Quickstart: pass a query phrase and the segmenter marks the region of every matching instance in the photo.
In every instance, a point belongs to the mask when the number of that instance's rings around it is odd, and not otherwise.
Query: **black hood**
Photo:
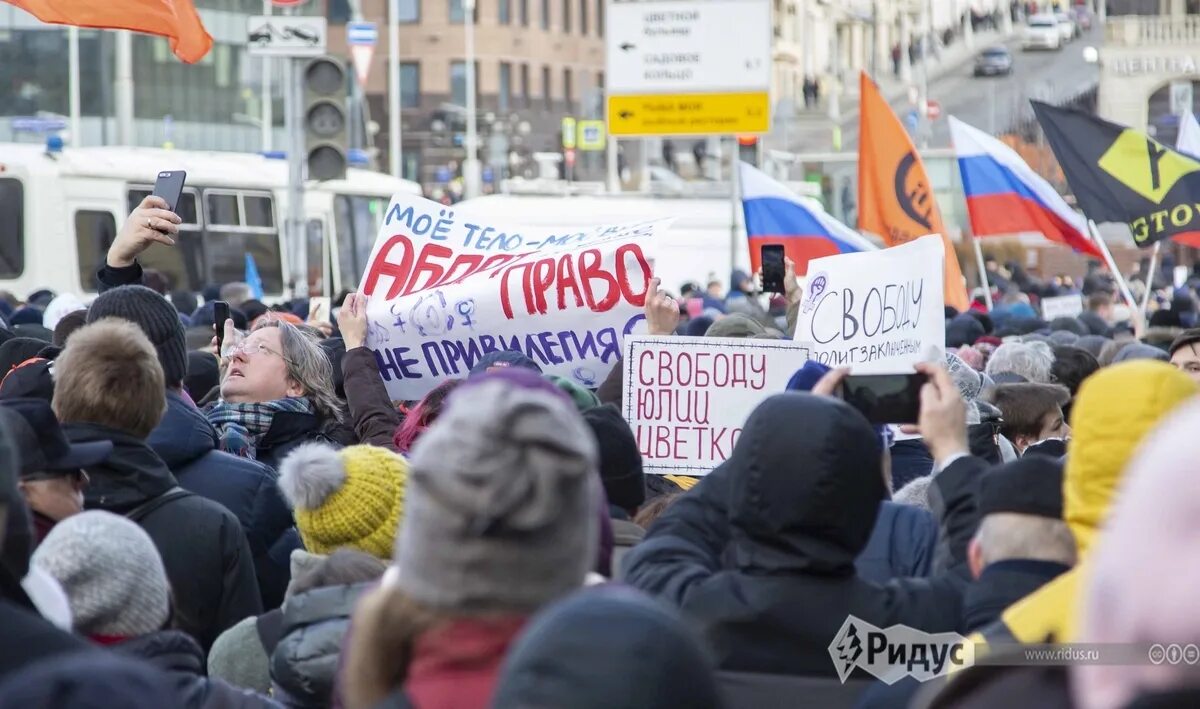
[[[166,396],[167,406],[162,420],[148,438],[148,444],[171,470],[178,470],[216,449],[219,439],[215,429],[202,412],[176,392],[168,391]]]
[[[723,465],[730,483],[730,517],[735,565],[744,572],[766,574],[789,572],[853,575],[854,561],[868,541],[885,491],[878,435],[861,414],[840,400],[799,393],[788,393],[770,397],[750,415],[731,456]]]
[[[578,592],[538,614],[510,649],[497,682],[492,709],[523,709],[529,707],[569,707],[576,709],[718,709],[722,704],[710,660],[703,652],[701,642],[671,610],[634,591],[618,587],[600,588]]]
[[[166,630],[121,642],[115,649],[125,655],[136,657],[147,661],[164,671],[180,672],[199,676],[205,674],[204,653],[198,643],[190,636],[182,631],[172,630]]]
[[[110,439],[114,445],[113,451],[106,462],[86,469],[91,481],[85,491],[85,508],[90,509],[101,509],[123,514],[148,500],[163,494],[179,484],[161,458],[143,440],[107,427],[94,424],[75,423],[62,425],[64,431],[71,442],[87,442]]]

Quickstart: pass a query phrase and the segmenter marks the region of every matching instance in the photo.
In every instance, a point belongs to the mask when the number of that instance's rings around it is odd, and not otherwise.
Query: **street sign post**
[[[355,74],[360,86],[365,86],[368,78],[371,66],[371,62],[378,37],[378,30],[375,22],[350,22],[346,24],[347,41],[353,61]]]
[[[247,45],[249,54],[259,56],[312,57],[324,55],[326,49],[327,25],[325,17],[297,16],[252,16],[247,19]]]
[[[771,8],[769,0],[702,0],[690,3],[667,0],[631,3],[608,0],[607,64],[608,96],[608,131],[615,136],[654,136],[765,133],[770,128]],[[737,36],[731,36],[731,28],[737,28]]]

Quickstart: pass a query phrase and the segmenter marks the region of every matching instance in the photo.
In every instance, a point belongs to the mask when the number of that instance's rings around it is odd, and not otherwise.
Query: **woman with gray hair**
[[[225,369],[220,389],[221,399],[205,413],[219,433],[221,450],[256,460],[274,467],[295,447],[308,441],[320,441],[340,446],[354,443],[353,433],[342,425],[342,411],[334,390],[332,364],[314,336],[287,322],[272,320],[263,323],[241,341],[225,350]]]

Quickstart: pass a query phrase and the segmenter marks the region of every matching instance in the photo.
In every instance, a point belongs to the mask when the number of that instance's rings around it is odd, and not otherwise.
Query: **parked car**
[[[1060,50],[1064,41],[1056,19],[1053,15],[1035,15],[1029,18],[1022,40],[1022,46],[1024,50],[1039,49]]]
[[[1078,27],[1070,14],[1066,12],[1057,12],[1054,16],[1057,22],[1062,38],[1065,42],[1073,41],[1080,33]]]
[[[975,58],[973,75],[977,77],[984,76],[1007,75],[1012,72],[1013,64],[1013,57],[1007,48],[1003,46],[993,46],[984,50]]]

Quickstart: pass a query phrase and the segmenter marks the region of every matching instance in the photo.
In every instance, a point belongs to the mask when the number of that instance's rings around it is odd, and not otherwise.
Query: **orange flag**
[[[30,13],[43,22],[101,29],[122,29],[168,37],[173,54],[186,63],[196,63],[211,50],[212,39],[203,26],[192,0],[3,0]]]
[[[923,163],[905,129],[865,71],[860,78],[861,97],[859,126],[858,190],[859,194],[858,229],[879,235],[888,246],[896,246],[928,234],[940,234],[945,248],[944,302],[963,313],[970,304],[953,244],[948,237]]]

